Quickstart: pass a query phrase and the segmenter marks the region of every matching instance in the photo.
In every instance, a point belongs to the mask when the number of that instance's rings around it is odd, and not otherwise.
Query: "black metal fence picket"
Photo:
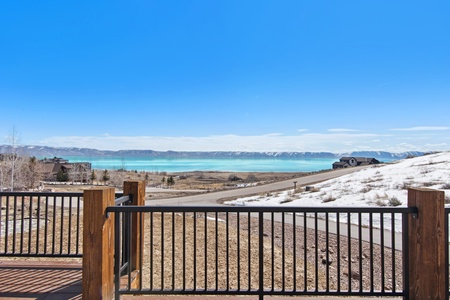
[[[81,217],[82,193],[56,193],[52,192],[46,193],[24,192],[0,192],[1,207],[0,214],[0,256],[55,257],[82,257],[82,222]]]
[[[267,295],[331,295],[354,296],[407,296],[409,289],[405,286],[408,281],[407,259],[408,255],[407,234],[400,234],[408,231],[407,215],[417,211],[413,208],[366,208],[282,207],[228,207],[224,206],[202,207],[114,206],[106,210],[116,216],[116,256],[129,255],[132,251],[124,249],[121,237],[119,221],[134,213],[140,215],[142,232],[139,234],[142,246],[139,270],[141,275],[135,289],[129,284],[120,286],[121,276],[133,277],[122,269],[116,268],[116,299],[125,294],[148,294],[259,295],[260,299]]]

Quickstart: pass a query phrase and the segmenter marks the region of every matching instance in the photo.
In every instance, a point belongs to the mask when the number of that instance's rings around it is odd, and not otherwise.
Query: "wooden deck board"
[[[80,263],[73,263],[49,261],[41,261],[37,262],[29,261],[0,261],[0,300],[82,300],[82,268]],[[196,300],[227,300],[232,299],[253,300],[257,300],[258,296],[191,296],[181,295],[177,296],[159,295],[153,296],[122,296],[121,299],[126,300],[179,300],[183,299]],[[370,297],[343,297],[273,297],[267,296],[264,298],[269,300],[300,299],[350,299],[357,300],[374,299]],[[400,299],[398,298],[389,298],[392,299]]]
[[[31,262],[29,261],[0,261],[0,298],[5,300],[10,299],[19,300],[17,299],[62,300],[75,300],[82,299],[81,294],[82,288],[81,284],[82,274],[81,263],[72,263],[48,261]]]

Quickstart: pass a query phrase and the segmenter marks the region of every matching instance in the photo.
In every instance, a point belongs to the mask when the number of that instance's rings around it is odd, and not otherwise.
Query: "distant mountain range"
[[[140,157],[163,158],[256,158],[278,158],[282,159],[293,158],[334,158],[338,159],[343,156],[362,157],[372,157],[381,160],[390,160],[402,159],[411,156],[422,156],[424,152],[413,151],[398,153],[394,153],[382,151],[360,151],[344,153],[318,152],[253,152],[231,151],[210,151],[206,152],[198,151],[165,151],[143,150],[120,150],[116,151],[92,149],[88,148],[62,147],[34,146],[21,146],[16,149],[20,153],[41,158],[45,157],[49,158],[54,157],[78,156],[91,157]],[[7,145],[0,145],[0,153],[11,153],[11,146]]]

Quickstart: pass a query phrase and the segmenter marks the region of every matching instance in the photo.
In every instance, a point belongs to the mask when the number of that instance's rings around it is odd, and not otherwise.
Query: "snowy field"
[[[375,165],[357,172],[317,184],[312,187],[310,192],[302,188],[297,191],[286,191],[236,199],[225,203],[230,205],[249,206],[280,206],[278,205],[309,207],[387,207],[391,206],[406,207],[407,201],[407,188],[412,187],[423,187],[445,191],[446,202],[450,202],[450,152],[442,152],[398,161],[387,164]],[[352,216],[351,223],[357,223],[357,218]],[[374,226],[379,226],[380,220],[375,220]],[[367,225],[368,220],[364,217],[363,224]],[[402,230],[397,225],[396,231]],[[346,223],[344,215],[341,220]],[[402,225],[398,219],[398,225]]]

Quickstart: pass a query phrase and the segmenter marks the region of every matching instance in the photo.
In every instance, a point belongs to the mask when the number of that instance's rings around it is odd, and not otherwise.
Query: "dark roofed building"
[[[375,164],[379,164],[380,163],[377,159],[373,158],[359,157],[342,157],[339,162],[337,162],[333,163],[333,169],[345,168],[349,167],[360,166]]]
[[[85,182],[89,176],[91,171],[91,163],[85,162],[69,163],[69,161],[65,159],[55,157],[52,159],[43,159],[43,174],[44,180],[49,181],[56,181],[57,179],[58,173],[67,174],[70,181]]]
[[[357,166],[357,161],[355,157],[342,157],[340,160],[340,162],[344,162],[348,164],[350,166]]]
[[[358,166],[363,165],[378,164],[380,163],[377,159],[373,158],[360,157],[356,157],[357,164]]]
[[[346,162],[340,162],[342,161],[333,163],[333,169],[337,169],[350,167],[350,165]]]
[[[49,159],[50,158],[45,158],[41,161],[46,164],[51,163],[69,163],[69,161],[65,159],[61,158],[59,158],[55,156],[56,157]]]

